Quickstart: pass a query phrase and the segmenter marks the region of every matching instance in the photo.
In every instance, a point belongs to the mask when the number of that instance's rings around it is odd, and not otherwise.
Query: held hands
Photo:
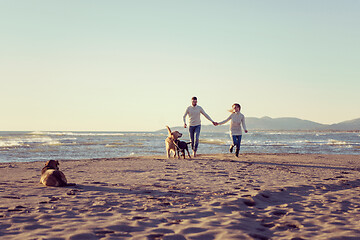
[[[212,122],[214,126],[218,126],[219,125],[218,122]],[[184,128],[187,128],[187,124],[184,124]]]

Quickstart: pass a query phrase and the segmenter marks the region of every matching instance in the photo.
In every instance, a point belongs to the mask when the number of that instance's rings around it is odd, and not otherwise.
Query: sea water
[[[70,160],[104,158],[127,157],[127,156],[166,155],[165,150],[165,140],[167,136],[167,132],[161,132],[0,132],[0,162],[19,162],[42,161],[53,159],[56,160]],[[320,132],[298,131],[250,131],[249,133],[243,134],[240,153],[285,153],[318,154],[345,154],[360,155],[360,132]],[[230,137],[228,133],[221,133],[201,132],[198,154],[227,153],[231,142]],[[182,140],[189,141],[188,131],[184,130]]]

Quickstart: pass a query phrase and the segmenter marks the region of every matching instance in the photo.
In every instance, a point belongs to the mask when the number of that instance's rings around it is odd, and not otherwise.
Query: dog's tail
[[[191,144],[191,142],[186,142],[187,145]]]
[[[167,127],[166,125],[166,127],[168,130],[169,136],[171,136],[171,130],[168,125]]]

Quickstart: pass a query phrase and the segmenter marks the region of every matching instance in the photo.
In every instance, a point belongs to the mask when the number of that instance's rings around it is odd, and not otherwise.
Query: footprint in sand
[[[229,175],[229,173],[225,171],[219,171],[217,172],[218,176],[223,176],[228,177]]]
[[[23,225],[22,230],[31,230],[44,229],[48,229],[52,227],[44,225],[36,224],[31,224],[29,225],[24,226]]]
[[[95,240],[99,239],[95,234],[91,233],[81,233],[77,234],[70,236],[69,240]]]
[[[125,232],[129,233],[134,232],[139,232],[144,230],[144,227],[135,227],[124,224],[120,224],[118,225],[114,225],[106,227],[107,229],[112,230],[116,232]]]
[[[168,179],[160,178],[162,179],[158,179],[158,181],[163,182],[167,182],[172,181],[174,180]]]
[[[65,194],[70,195],[76,195],[78,191],[79,192],[81,190],[73,189],[69,191]]]
[[[270,194],[265,193],[261,193],[260,195],[265,198],[270,198]]]
[[[22,212],[27,210],[27,208],[23,206],[17,206],[13,208],[10,208],[6,211],[11,212]]]
[[[174,164],[169,163],[169,164],[164,165],[167,167],[176,167],[177,166],[174,162]]]
[[[164,235],[165,234],[160,234],[162,233],[158,234],[151,234],[147,236],[147,238],[148,240],[152,240],[163,239]]]
[[[280,216],[286,215],[288,212],[286,210],[278,209],[276,210],[275,210],[270,213],[271,215]]]
[[[104,186],[108,186],[109,184],[105,182],[102,182],[94,181],[89,183],[91,184]]]
[[[169,172],[172,173],[177,171],[177,168],[173,167],[167,167],[164,169],[168,170],[167,173]]]
[[[150,218],[147,217],[139,216],[135,216],[130,219],[135,220],[147,220]]]
[[[11,222],[14,223],[31,223],[39,221],[31,217],[12,217]]]
[[[163,237],[162,239],[165,240],[186,240],[186,239],[183,235],[177,234],[173,234],[175,235],[168,235]]]
[[[209,229],[204,228],[190,227],[191,228],[187,228],[181,231],[181,233],[186,234],[191,234],[204,232],[208,230]]]
[[[261,224],[262,226],[267,228],[271,228],[275,226],[274,219],[270,217],[267,217],[261,220]]]
[[[152,232],[159,233],[163,235],[166,234],[171,234],[175,233],[173,230],[164,228],[160,228],[156,229],[153,229]]]
[[[0,230],[4,230],[11,227],[13,225],[9,224],[0,224]],[[0,236],[1,236],[1,235],[0,234]]]
[[[248,235],[254,238],[255,239],[266,240],[270,239],[269,238],[265,236],[258,233],[251,233]]]
[[[334,177],[338,179],[341,178],[346,178],[346,177],[341,175],[339,176]]]
[[[102,238],[106,237],[107,234],[111,234],[115,232],[111,230],[95,230],[94,232],[97,237]]]
[[[249,198],[247,199],[243,199],[243,203],[248,206],[255,206],[256,204],[256,203],[253,199]]]

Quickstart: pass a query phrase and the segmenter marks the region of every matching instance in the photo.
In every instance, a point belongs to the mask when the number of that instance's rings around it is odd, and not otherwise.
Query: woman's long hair
[[[240,104],[236,103],[235,102],[232,106],[232,109],[228,110],[229,112],[234,113],[235,112],[234,107],[235,106],[239,107],[240,111],[241,109],[241,108]]]

